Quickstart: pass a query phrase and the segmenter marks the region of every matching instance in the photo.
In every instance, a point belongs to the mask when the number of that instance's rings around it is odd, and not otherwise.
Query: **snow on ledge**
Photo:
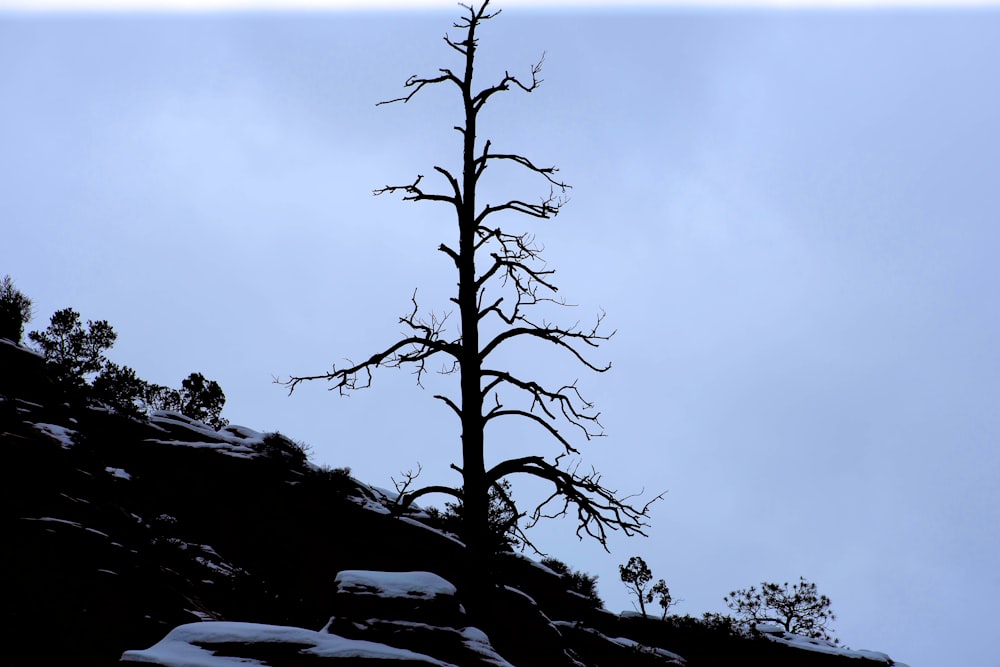
[[[786,631],[779,625],[772,623],[758,623],[755,628],[770,640],[799,649],[812,651],[853,658],[862,658],[900,667],[906,667],[900,663],[894,662],[887,654],[875,651],[865,650],[853,650],[838,646],[830,641],[793,634]]]
[[[335,580],[339,590],[347,592],[373,594],[380,597],[395,598],[426,599],[441,596],[454,596],[457,591],[454,585],[436,574],[422,571],[404,572],[390,572],[359,570],[345,570],[338,573]]]
[[[264,435],[252,429],[243,426],[233,425],[228,425],[217,431],[206,424],[175,411],[160,410],[151,412],[149,419],[152,424],[178,426],[211,439],[221,441],[233,445],[242,446],[263,444]]]
[[[169,667],[245,667],[265,664],[255,660],[218,655],[212,650],[212,644],[292,644],[302,653],[323,658],[363,658],[387,660],[401,660],[438,667],[452,667],[446,663],[425,655],[368,641],[347,639],[336,635],[293,627],[222,621],[193,623],[179,626],[168,633],[166,637],[149,649],[126,651],[122,656],[122,663],[152,663]]]
[[[70,449],[74,446],[73,437],[76,433],[76,431],[59,425],[46,423],[31,423],[29,424],[45,435],[58,442],[63,449]]]

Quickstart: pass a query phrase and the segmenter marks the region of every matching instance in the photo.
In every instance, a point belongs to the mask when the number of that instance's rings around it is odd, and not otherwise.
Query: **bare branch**
[[[454,411],[456,415],[460,418],[462,417],[462,410],[449,398],[443,395],[434,395],[434,398],[440,400],[450,407]]]
[[[374,196],[401,191],[405,192],[404,201],[440,201],[449,203],[458,208],[461,206],[461,198],[455,195],[451,196],[431,193],[426,193],[418,186],[424,175],[418,175],[413,184],[403,185],[385,186],[371,191]],[[445,170],[435,167],[435,169],[444,172],[450,179],[450,175]]]
[[[439,245],[438,250],[448,255],[453,261],[457,267],[459,264],[459,254],[443,243]]]
[[[554,391],[546,388],[533,381],[524,381],[506,372],[489,369],[483,369],[481,376],[496,378],[488,384],[483,393],[484,397],[502,383],[508,384],[525,392],[531,396],[531,403],[528,412],[513,410],[502,410],[498,400],[496,406],[484,415],[484,424],[500,416],[517,415],[529,418],[545,426],[556,439],[568,449],[573,449],[557,430],[534,413],[536,407],[551,420],[556,420],[557,414],[548,406],[555,403],[559,412],[566,421],[580,429],[588,441],[593,437],[603,437],[603,429],[599,420],[600,413],[589,414],[594,405],[585,400],[574,384],[566,385]],[[591,430],[587,424],[597,425],[601,430]]]
[[[506,416],[518,416],[526,418],[539,424],[549,432],[565,449],[567,453],[579,454],[579,451],[570,444],[559,432],[554,426],[536,414],[522,410],[505,410],[493,409],[484,417],[484,421],[488,422],[495,418]],[[591,437],[588,433],[588,439]]]
[[[531,67],[531,84],[523,84],[517,77],[506,72],[502,80],[493,86],[484,89],[474,96],[472,101],[474,109],[478,112],[490,97],[499,92],[509,90],[511,85],[515,85],[525,92],[530,93],[534,91],[543,81],[538,78],[544,59],[544,52],[538,62]]]
[[[381,101],[375,104],[378,106],[400,102],[406,103],[416,95],[425,86],[450,81],[462,88],[464,82],[460,79],[448,69],[439,69],[442,75],[434,78],[422,78],[412,74],[404,84],[404,88],[414,88],[409,94],[402,97]]]
[[[554,487],[552,494],[536,507],[532,513],[529,528],[543,518],[553,518],[567,515],[570,507],[575,506],[578,525],[576,533],[581,539],[584,533],[595,539],[607,550],[608,531],[622,531],[626,536],[646,535],[650,506],[666,494],[661,493],[641,506],[634,506],[627,501],[635,495],[620,497],[617,491],[604,486],[601,482],[601,476],[595,470],[585,474],[578,473],[579,464],[566,471],[546,461],[541,457],[533,456],[503,461],[487,472],[487,478],[491,483],[512,474],[522,473],[549,481]],[[552,510],[545,510],[550,505],[555,505]]]
[[[490,215],[507,210],[511,210],[540,219],[548,219],[554,217],[568,200],[555,196],[551,190],[549,196],[541,200],[537,205],[520,200],[510,200],[500,205],[488,205],[481,210],[475,221],[478,226]]]
[[[457,362],[461,359],[461,342],[449,342],[441,339],[448,314],[441,318],[432,313],[429,320],[418,318],[418,307],[415,291],[411,299],[414,307],[410,313],[399,318],[399,322],[420,335],[406,336],[381,352],[374,354],[365,361],[340,369],[335,367],[327,373],[309,376],[293,376],[281,383],[288,387],[290,395],[303,381],[324,380],[334,383],[330,390],[336,389],[342,396],[355,390],[371,387],[372,369],[381,366],[399,368],[406,364],[414,364],[416,368],[417,384],[421,385],[422,377],[426,370],[426,361],[438,353],[444,353]]]
[[[398,482],[394,477],[390,477],[397,492],[397,499],[402,496],[422,472],[422,466],[418,461],[417,466],[417,471],[415,472],[411,469],[401,473],[403,477]]]
[[[605,372],[611,368],[610,362],[604,366],[598,366],[589,361],[574,347],[570,341],[579,341],[591,347],[598,347],[600,342],[608,340],[615,335],[614,331],[606,335],[596,333],[604,317],[602,311],[594,328],[588,333],[576,331],[575,327],[568,329],[564,329],[547,325],[535,325],[508,329],[496,335],[483,349],[480,354],[481,359],[485,360],[492,352],[505,342],[521,336],[526,336],[546,341],[567,350],[579,361],[588,368],[597,372]]]
[[[491,160],[502,160],[511,161],[545,177],[552,186],[563,192],[572,187],[555,178],[554,174],[558,172],[557,167],[539,167],[526,157],[516,154],[504,154],[490,153],[491,142],[486,140],[481,156],[474,161],[477,179],[483,172]]]

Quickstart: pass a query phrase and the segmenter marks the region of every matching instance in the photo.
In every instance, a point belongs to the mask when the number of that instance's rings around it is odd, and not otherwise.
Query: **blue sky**
[[[573,188],[570,202],[554,222],[524,221],[539,236],[562,293],[575,307],[559,317],[587,322],[603,307],[616,336],[596,354],[614,365],[608,374],[592,375],[562,359],[526,349],[510,362],[578,383],[601,410],[608,437],[581,445],[584,457],[621,491],[669,492],[655,507],[649,539],[613,540],[611,555],[573,538],[571,522],[550,522],[536,529],[538,543],[577,568],[600,575],[600,592],[613,610],[630,608],[616,566],[638,553],[683,601],[677,612],[723,611],[722,595],[764,580],[810,579],[833,600],[838,637],[851,647],[881,650],[910,665],[989,664],[992,602],[1000,592],[997,485],[1000,476],[1000,322],[996,180],[1000,12],[976,11],[527,10],[511,7],[481,33],[480,80],[522,72],[546,52],[540,90],[495,98],[482,119],[481,138],[556,166]],[[458,101],[443,88],[404,105],[373,106],[400,94],[405,77],[455,64],[441,38],[456,14],[446,12],[0,15],[0,215],[4,228],[0,266],[36,304],[36,329],[57,309],[72,306],[86,318],[110,320],[120,337],[110,356],[150,381],[177,386],[193,370],[219,381],[228,396],[227,418],[261,431],[277,430],[311,445],[317,463],[351,467],[356,477],[379,486],[420,462],[426,482],[455,482],[447,467],[459,457],[456,423],[432,395],[447,379],[420,391],[406,373],[383,371],[372,390],[341,399],[316,385],[289,396],[271,378],[322,372],[347,357],[362,358],[395,340],[415,287],[422,305],[443,312],[454,280],[436,246],[455,234],[448,210],[369,193],[457,160]],[[491,457],[555,450],[535,429],[510,425],[492,434]],[[544,185],[499,174],[489,192],[543,196]]]

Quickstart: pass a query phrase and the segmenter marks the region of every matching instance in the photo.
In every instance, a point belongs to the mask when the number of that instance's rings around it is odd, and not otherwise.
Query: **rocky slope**
[[[806,667],[893,664],[882,654],[834,650],[774,634],[748,639],[724,627],[682,617],[663,621],[610,614],[571,590],[560,576],[521,555],[507,554],[500,567],[504,585],[489,613],[472,623],[452,582],[463,548],[458,540],[428,525],[429,517],[419,511],[408,517],[392,517],[385,495],[340,471],[316,469],[292,440],[232,425],[218,432],[175,413],[162,412],[145,419],[126,418],[96,404],[67,400],[47,374],[40,356],[0,339],[0,439],[5,465],[0,466],[7,602],[3,617],[5,664],[109,665],[119,661],[178,667],[231,667],[249,659],[272,667],[392,665],[571,667],[752,664]]]

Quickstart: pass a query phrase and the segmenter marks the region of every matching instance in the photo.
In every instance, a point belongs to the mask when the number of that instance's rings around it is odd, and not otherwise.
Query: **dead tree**
[[[540,84],[541,61],[530,68],[530,80],[506,73],[492,85],[477,89],[473,84],[478,28],[501,11],[488,11],[489,0],[479,4],[465,7],[466,15],[453,25],[465,34],[459,41],[445,35],[444,42],[462,57],[464,68],[458,72],[444,67],[433,77],[411,76],[405,83],[407,95],[378,104],[407,103],[428,86],[454,87],[461,94],[465,124],[454,128],[462,138],[462,174],[437,166],[432,167],[446,188],[430,190],[420,174],[410,184],[385,186],[374,191],[375,195],[398,193],[407,201],[441,203],[455,211],[458,225],[457,245],[442,243],[438,249],[453,263],[458,275],[458,293],[450,300],[458,307],[458,331],[448,330],[446,317],[420,316],[415,295],[411,312],[399,318],[409,334],[362,362],[317,375],[292,377],[286,382],[291,391],[307,380],[326,380],[342,394],[370,386],[375,367],[412,367],[419,385],[431,360],[444,362],[445,372],[459,375],[459,395],[435,394],[461,421],[462,466],[451,466],[461,474],[461,485],[413,488],[411,475],[401,487],[400,510],[426,494],[441,493],[453,496],[463,504],[463,537],[468,550],[471,578],[482,577],[483,564],[487,562],[489,493],[507,476],[524,473],[551,483],[551,494],[528,515],[528,528],[542,518],[576,514],[578,536],[589,535],[606,547],[609,531],[644,535],[650,502],[639,504],[604,485],[599,474],[568,462],[579,452],[559,426],[569,427],[585,440],[603,435],[598,413],[573,383],[552,387],[528,375],[493,366],[494,355],[517,341],[550,346],[600,374],[611,367],[593,362],[585,355],[614,334],[601,332],[602,312],[591,327],[561,326],[533,316],[541,305],[567,305],[557,298],[553,275],[541,259],[539,247],[530,233],[506,231],[498,221],[507,213],[539,219],[551,219],[562,209],[568,186],[558,178],[556,167],[540,166],[521,154],[495,151],[489,140],[477,145],[479,113],[493,96],[516,89],[531,94]],[[488,423],[511,416],[535,423],[559,447],[554,456],[525,456],[486,466],[484,435]],[[512,165],[537,175],[548,194],[537,201],[517,199],[482,206],[477,200],[477,187],[491,165]]]

